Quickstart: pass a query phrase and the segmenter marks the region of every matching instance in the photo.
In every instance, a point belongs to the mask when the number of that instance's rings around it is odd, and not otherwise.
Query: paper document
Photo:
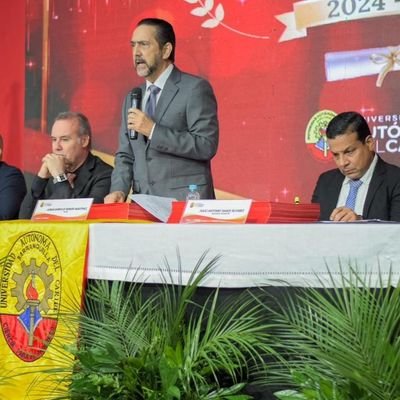
[[[93,198],[78,198],[74,199],[56,199],[38,200],[31,219],[35,221],[46,220],[86,220],[91,206],[93,202]]]
[[[141,194],[134,194],[129,197],[144,209],[163,222],[167,222],[171,213],[172,209],[172,202],[177,200],[176,199],[151,195]]]
[[[186,202],[186,206],[181,218],[180,223],[245,223],[252,203],[252,199],[242,199],[240,200],[191,200]]]
[[[382,220],[380,219],[360,219],[362,220],[348,221],[349,222],[335,221],[325,220],[319,221],[322,223],[335,224],[340,223],[338,224],[349,223],[353,224],[356,223],[399,223],[395,221]]]

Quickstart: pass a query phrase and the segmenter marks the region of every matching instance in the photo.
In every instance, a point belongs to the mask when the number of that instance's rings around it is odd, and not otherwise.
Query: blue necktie
[[[346,200],[345,207],[354,210],[356,201],[357,193],[359,188],[362,184],[362,180],[351,180],[349,181],[350,187],[349,193]]]
[[[158,87],[154,85],[150,85],[148,90],[150,91],[150,94],[147,100],[145,108],[145,112],[149,117],[153,119],[155,113],[156,105],[157,95],[161,89]]]

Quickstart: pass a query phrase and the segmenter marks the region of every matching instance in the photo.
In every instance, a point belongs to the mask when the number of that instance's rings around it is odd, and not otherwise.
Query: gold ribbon
[[[376,84],[377,87],[381,87],[386,76],[390,71],[394,70],[395,64],[400,65],[400,46],[394,47],[390,46],[388,47],[389,53],[387,54],[372,54],[370,57],[371,61],[376,64],[384,64],[378,76]]]

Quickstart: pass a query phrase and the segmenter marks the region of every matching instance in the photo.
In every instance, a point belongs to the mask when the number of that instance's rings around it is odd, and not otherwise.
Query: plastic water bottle
[[[186,201],[193,200],[198,200],[200,199],[200,195],[197,189],[197,185],[195,184],[190,184],[189,187],[189,191],[187,195],[186,196]]]

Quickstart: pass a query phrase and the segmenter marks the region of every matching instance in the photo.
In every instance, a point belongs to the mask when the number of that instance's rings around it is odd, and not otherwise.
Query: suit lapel
[[[384,163],[380,157],[378,157],[378,160],[370,182],[365,202],[363,210],[363,216],[366,217],[369,215],[369,211],[372,203],[377,192],[381,186],[384,181],[384,177],[386,173],[386,168]]]
[[[333,183],[328,189],[328,193],[327,200],[328,198],[329,208],[327,209],[333,210],[336,208],[343,182],[345,178],[343,174],[338,170],[337,170],[335,175],[334,178]]]
[[[177,86],[181,79],[181,72],[175,67],[174,67],[164,86],[159,99],[157,103],[155,114],[155,119],[157,123],[163,116],[171,102],[176,95],[179,89]]]
[[[91,172],[94,167],[95,164],[95,160],[93,156],[89,153],[88,157],[84,164],[80,167],[78,176],[74,182],[74,195],[75,197],[79,197],[79,196],[85,188],[88,182],[91,178],[92,174]]]
[[[181,79],[181,74],[180,70],[174,67],[164,86],[159,99],[156,106],[154,119],[157,124],[162,118],[167,109],[179,90],[177,85]],[[150,141],[145,142],[144,138],[142,138],[147,152],[150,145]],[[146,90],[146,85],[142,85],[142,89],[143,97]],[[145,105],[142,103],[142,110],[145,110]]]

